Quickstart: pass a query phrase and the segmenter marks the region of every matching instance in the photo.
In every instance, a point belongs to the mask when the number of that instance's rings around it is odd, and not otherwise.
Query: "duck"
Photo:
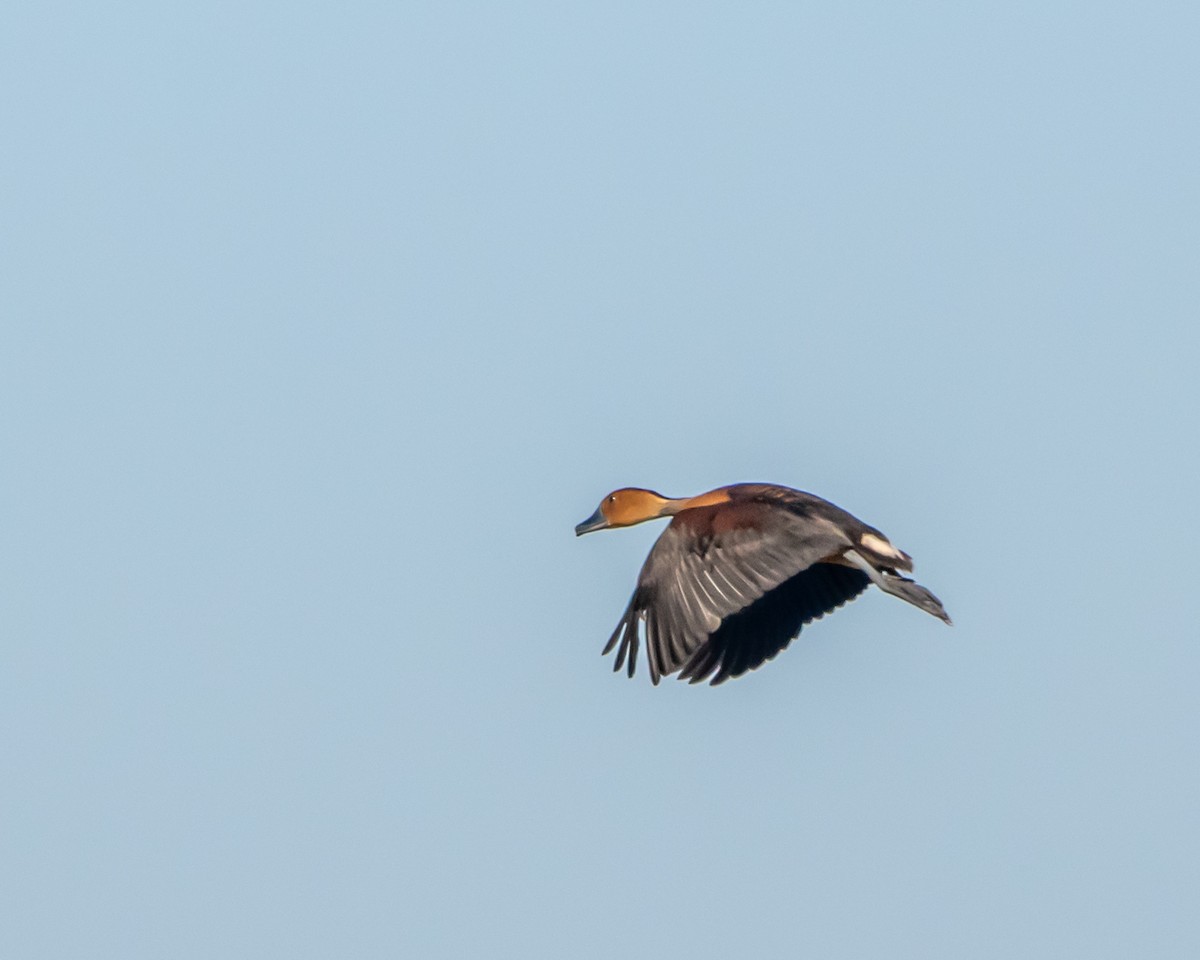
[[[628,605],[602,652],[606,656],[615,650],[614,672],[625,668],[632,679],[643,640],[652,684],[672,675],[689,682],[718,685],[760,667],[786,649],[806,625],[852,601],[872,584],[950,625],[952,621],[938,597],[904,574],[913,572],[913,560],[879,531],[832,503],[813,494],[775,484],[741,483],[725,486],[694,497],[669,498],[646,488],[624,487],[606,495],[593,514],[575,527],[575,536],[670,517],[670,521],[649,552]]]

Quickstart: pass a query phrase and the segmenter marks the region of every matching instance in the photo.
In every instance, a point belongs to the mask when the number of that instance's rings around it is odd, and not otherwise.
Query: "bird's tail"
[[[913,580],[884,572],[878,585],[885,591],[896,596],[951,625],[952,621],[939,599],[927,589]]]
[[[863,570],[877,586],[885,592],[898,597],[951,625],[952,621],[938,598],[927,589],[911,579],[900,576],[891,569],[881,569],[863,557],[858,551],[850,550],[843,555],[844,559]]]

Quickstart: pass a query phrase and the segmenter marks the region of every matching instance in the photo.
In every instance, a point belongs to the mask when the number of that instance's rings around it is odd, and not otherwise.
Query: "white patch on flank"
[[[898,558],[902,556],[901,552],[887,541],[871,533],[865,533],[861,538],[862,545],[872,551],[883,556]]]

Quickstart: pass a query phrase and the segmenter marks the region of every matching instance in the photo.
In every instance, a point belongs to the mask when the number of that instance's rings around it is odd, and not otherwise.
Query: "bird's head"
[[[648,520],[671,515],[674,502],[652,491],[639,488],[623,488],[612,492],[603,499],[595,512],[587,519],[575,527],[576,536],[601,529],[629,526]]]

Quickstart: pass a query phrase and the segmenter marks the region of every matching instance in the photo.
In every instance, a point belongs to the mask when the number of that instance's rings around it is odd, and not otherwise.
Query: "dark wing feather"
[[[803,571],[744,610],[729,616],[684,666],[679,677],[697,683],[709,679],[715,685],[759,667],[785,649],[806,624],[834,610],[860,595],[870,583],[868,576],[859,570],[835,564],[820,563]]]

